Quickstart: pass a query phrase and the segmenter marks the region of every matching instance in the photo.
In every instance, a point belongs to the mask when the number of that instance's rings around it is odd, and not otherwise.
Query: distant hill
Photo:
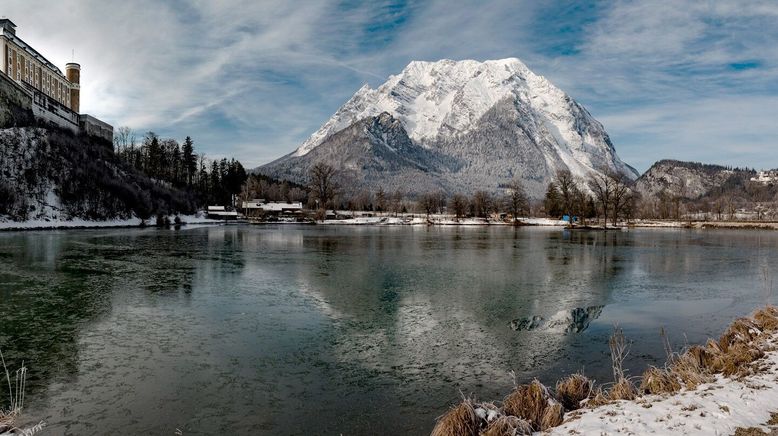
[[[636,180],[636,189],[645,197],[655,197],[661,193],[686,199],[693,200],[704,196],[719,194],[730,189],[742,190],[751,178],[756,176],[756,170],[744,169],[694,162],[686,162],[674,160],[662,160],[657,162]]]

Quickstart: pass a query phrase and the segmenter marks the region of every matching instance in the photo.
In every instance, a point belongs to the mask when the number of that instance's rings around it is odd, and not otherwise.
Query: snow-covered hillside
[[[697,199],[709,193],[712,189],[724,187],[731,180],[730,186],[739,186],[738,180],[747,181],[756,175],[756,171],[743,169],[735,169],[723,166],[671,160],[662,160],[651,166],[636,182],[636,189],[643,195],[647,197],[655,197],[663,193],[671,197],[679,197],[689,199]]]
[[[73,135],[70,131],[37,127],[0,128],[0,229],[7,228],[55,227],[120,224],[142,218],[147,219],[155,214],[192,213],[195,209],[195,201],[191,194],[180,191],[152,180],[120,160],[106,144],[88,137]]]
[[[538,196],[557,169],[569,169],[574,175],[585,177],[593,171],[618,171],[634,179],[638,174],[619,159],[605,129],[585,109],[542,76],[536,75],[516,58],[481,62],[472,60],[427,62],[411,62],[400,74],[392,76],[375,90],[365,85],[293,153],[260,168],[260,172],[301,181],[301,168],[309,167],[312,160],[322,160],[322,156],[354,155],[354,149],[365,149],[365,141],[337,142],[337,150],[312,157],[311,153],[320,147],[333,148],[331,141],[340,132],[364,120],[387,114],[398,120],[413,143],[428,150],[431,160],[417,161],[416,169],[425,168],[432,178],[448,191],[496,190],[498,186],[517,176],[525,180],[531,193]],[[366,185],[380,184],[387,176],[386,172],[365,171],[351,168]],[[329,163],[340,166],[338,159],[328,159]],[[415,186],[398,186],[412,192]],[[394,175],[392,179],[408,179]],[[375,141],[365,138],[373,146]]]

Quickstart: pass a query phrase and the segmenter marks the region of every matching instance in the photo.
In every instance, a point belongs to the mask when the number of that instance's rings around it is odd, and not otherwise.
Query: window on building
[[[16,69],[16,80],[20,81],[21,80],[21,76],[22,66],[21,68],[22,60],[21,55],[17,52],[16,59],[15,67]]]
[[[7,70],[7,74],[11,77],[12,77],[12,73],[13,57],[12,52],[9,48],[8,50],[8,55]]]

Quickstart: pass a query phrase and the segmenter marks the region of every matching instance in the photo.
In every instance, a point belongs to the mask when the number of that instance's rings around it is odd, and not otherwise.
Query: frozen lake
[[[611,381],[607,339],[616,323],[634,343],[628,364],[632,374],[665,359],[659,332],[664,326],[675,348],[719,334],[734,317],[747,314],[768,299],[771,271],[778,271],[778,232],[744,231],[637,230],[621,232],[571,232],[553,228],[449,227],[227,226],[167,230],[117,229],[0,233],[0,346],[12,368],[24,361],[29,368],[26,419],[47,421],[49,434],[173,434],[179,428],[185,434],[428,434],[438,416],[463,393],[496,400],[508,393],[513,383],[512,370],[520,383],[538,377],[550,385],[558,376],[581,370],[600,381]]]

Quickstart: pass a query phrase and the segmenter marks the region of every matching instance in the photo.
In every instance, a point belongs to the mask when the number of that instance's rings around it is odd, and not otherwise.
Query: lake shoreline
[[[142,220],[139,218],[130,218],[128,219],[122,219],[98,221],[84,220],[80,219],[74,220],[38,220],[16,221],[0,221],[0,232],[32,231],[53,230],[73,230],[113,228],[153,228],[157,227],[153,220]],[[170,226],[205,225],[209,224],[213,225],[225,223],[223,221],[210,219],[196,215],[180,215],[180,224],[174,224],[175,216],[172,217]]]
[[[735,319],[718,340],[710,340],[704,345],[687,346],[683,353],[669,353],[667,363],[661,367],[649,366],[641,377],[626,377],[621,369],[621,356],[628,354],[630,345],[617,328],[610,340],[616,381],[598,387],[582,373],[570,375],[558,381],[555,388],[546,388],[536,379],[529,384],[518,386],[500,402],[478,402],[468,398],[441,417],[432,431],[432,436],[442,436],[454,429],[466,429],[460,435],[530,434],[539,431],[551,435],[588,434],[716,434],[777,434],[778,423],[778,308],[769,305],[752,313],[749,317]]]
[[[678,229],[713,230],[718,229],[741,230],[778,230],[778,221],[689,221],[667,220],[638,220],[604,228],[600,226],[578,226],[570,228],[567,221],[544,218],[522,218],[516,223],[508,221],[490,220],[479,218],[464,218],[457,220],[450,217],[439,217],[427,218],[414,215],[398,216],[359,217],[322,221],[293,222],[289,221],[245,221],[235,222],[210,219],[197,215],[182,215],[180,226],[193,225],[213,225],[236,224],[265,225],[313,225],[336,226],[419,226],[464,227],[487,226],[518,227],[553,227],[568,228],[572,230],[591,231],[637,229]],[[148,219],[143,226],[143,220],[136,218],[102,221],[78,220],[41,220],[15,221],[0,221],[0,231],[29,231],[112,228],[153,228],[158,227]]]

